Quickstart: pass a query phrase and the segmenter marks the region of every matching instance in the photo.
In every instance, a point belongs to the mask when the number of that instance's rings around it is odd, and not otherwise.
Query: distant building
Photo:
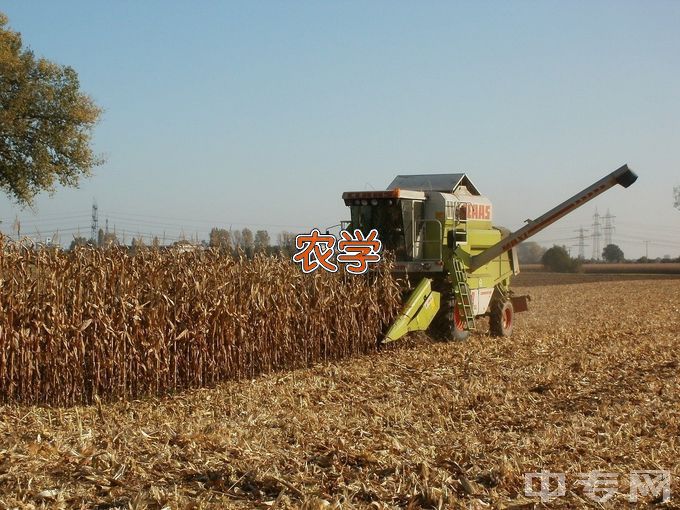
[[[179,240],[171,245],[172,250],[180,253],[191,252],[204,249],[203,245],[198,245],[191,242],[187,240]]]

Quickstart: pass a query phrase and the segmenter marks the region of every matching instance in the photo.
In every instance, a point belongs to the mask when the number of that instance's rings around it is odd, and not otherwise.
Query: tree
[[[43,58],[36,58],[31,50],[22,47],[21,35],[6,26],[8,18],[0,12],[0,187],[21,205],[30,205],[38,192],[45,190],[53,193],[56,183],[66,186],[77,186],[81,177],[90,175],[92,168],[104,161],[93,153],[90,146],[92,131],[102,112],[88,96],[80,91],[77,73],[70,67],[58,65]]]
[[[114,246],[118,246],[119,242],[117,236],[114,232],[106,232],[105,233],[103,229],[99,229],[98,233],[97,246],[107,248]]]
[[[135,254],[145,249],[146,247],[143,237],[139,236],[141,237],[133,237],[131,242],[130,249],[130,253]]]
[[[674,207],[680,210],[680,186],[675,186],[674,189]]]
[[[256,252],[265,252],[268,250],[270,243],[270,238],[269,233],[265,230],[257,230],[255,234],[254,245]]]
[[[242,236],[241,231],[237,230],[230,230],[231,237],[232,241],[232,245],[234,250],[237,250],[242,247]]]
[[[518,258],[520,263],[529,264],[536,264],[541,262],[541,259],[546,250],[536,242],[530,241],[526,241],[519,244],[517,247]]]
[[[278,243],[279,249],[282,254],[286,256],[291,256],[296,253],[295,241],[296,235],[293,233],[287,231],[283,231],[278,234]]]
[[[579,261],[571,258],[565,247],[555,245],[546,251],[541,260],[542,264],[551,271],[558,272],[576,272],[580,266]]]
[[[77,247],[81,247],[86,246],[90,243],[88,241],[85,237],[81,236],[74,236],[74,237],[70,244],[69,250],[73,250]]]
[[[605,261],[611,263],[622,262],[625,260],[623,251],[617,245],[613,244],[609,244],[603,249],[602,256]]]
[[[231,237],[231,233],[229,230],[217,228],[212,228],[209,234],[209,247],[216,248],[222,250],[230,250],[232,242]]]
[[[250,257],[252,256],[254,248],[254,237],[252,231],[248,228],[244,228],[241,233],[242,241],[242,246],[247,256]]]

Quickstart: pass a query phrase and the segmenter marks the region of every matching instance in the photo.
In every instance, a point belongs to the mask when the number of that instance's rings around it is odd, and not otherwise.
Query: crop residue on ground
[[[1,504],[10,507],[44,504],[51,507],[212,508],[324,508],[326,501],[339,508],[530,508],[539,501],[524,496],[524,473],[543,470],[567,473],[567,494],[549,503],[551,508],[578,508],[590,504],[577,480],[579,473],[606,471],[620,476],[620,491],[608,504],[621,508],[628,497],[626,481],[631,469],[663,469],[671,471],[674,495],[680,490],[680,423],[679,368],[680,295],[676,281],[653,280],[516,288],[532,294],[531,312],[518,316],[512,339],[495,339],[479,333],[463,344],[432,343],[422,339],[402,348],[246,381],[227,383],[210,390],[193,390],[175,397],[65,409],[4,406],[0,426]],[[661,508],[678,508],[675,498]]]

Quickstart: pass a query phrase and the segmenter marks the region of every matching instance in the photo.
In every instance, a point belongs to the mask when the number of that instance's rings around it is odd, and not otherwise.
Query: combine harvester
[[[508,336],[512,333],[514,312],[527,311],[528,296],[514,296],[510,288],[510,277],[519,273],[519,264],[514,247],[587,202],[617,184],[627,188],[636,181],[637,175],[625,165],[613,172],[513,233],[493,225],[492,205],[489,199],[481,194],[465,174],[398,175],[385,191],[344,192],[342,198],[352,213],[348,228],[362,230],[366,235],[372,228],[377,230],[384,249],[393,252],[396,259],[393,271],[405,279],[410,294],[399,316],[387,332],[383,342],[395,341],[411,331],[425,331],[431,326],[446,340],[465,340],[475,328],[475,318],[489,315],[491,335]]]

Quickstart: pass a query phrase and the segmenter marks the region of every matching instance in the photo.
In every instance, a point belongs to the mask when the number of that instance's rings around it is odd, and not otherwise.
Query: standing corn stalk
[[[251,377],[276,370],[308,366],[313,363],[374,351],[377,338],[396,313],[400,293],[388,270],[361,277],[319,272],[305,276],[287,259],[257,255],[252,260],[230,257],[213,250],[180,253],[169,250],[141,250],[133,256],[118,247],[105,250],[81,248],[68,252],[29,249],[0,241],[0,400],[61,405],[91,402],[96,395],[106,400],[163,394],[191,387],[211,386],[222,380]]]

